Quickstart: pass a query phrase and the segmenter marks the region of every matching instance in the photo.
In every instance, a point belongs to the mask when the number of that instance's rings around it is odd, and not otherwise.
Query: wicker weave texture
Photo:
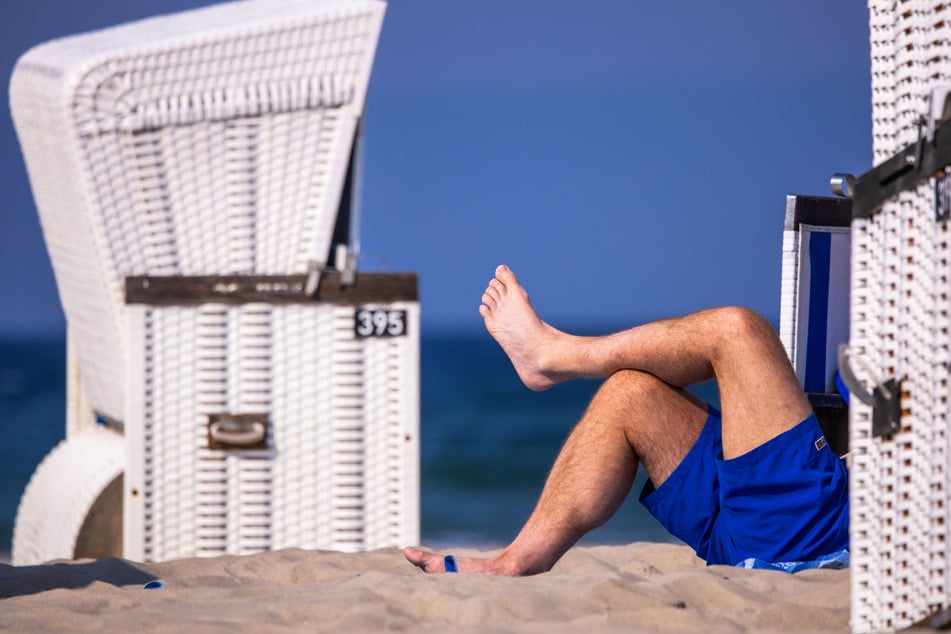
[[[129,470],[127,489],[126,526],[142,528],[138,535],[126,533],[126,556],[152,562],[184,557],[253,553],[275,548],[298,547],[352,551],[414,543],[419,540],[418,425],[418,304],[398,302],[384,307],[408,311],[408,336],[388,338],[357,338],[354,331],[355,307],[331,304],[275,306],[256,304],[233,306],[208,304],[191,308],[136,307],[132,318],[141,325],[138,342],[144,359],[136,393],[143,394],[141,416],[142,436],[128,434],[130,463],[145,465],[141,471]],[[268,413],[270,424],[267,449],[209,449],[208,415],[220,413]]]
[[[797,292],[799,280],[799,251],[800,247],[799,232],[793,229],[786,229],[783,234],[781,272],[780,324],[779,330],[780,338],[789,357],[794,365],[797,358],[796,323],[798,312]]]
[[[940,0],[869,0],[872,88],[873,144],[874,163],[878,164],[917,140],[920,128],[920,117],[928,111],[930,93],[934,88],[951,83],[951,5]]]
[[[55,559],[70,559],[74,557],[76,544],[90,509],[109,484],[122,475],[125,459],[122,437],[103,428],[87,430],[59,443],[45,458],[34,473],[24,493],[14,529],[12,549],[13,564],[19,566],[42,564]]]
[[[853,223],[853,246],[850,348],[860,363],[852,365],[868,386],[891,377],[902,379],[901,430],[890,437],[871,437],[872,409],[852,398],[850,410],[850,445],[853,457],[851,472],[852,627],[855,632],[890,631],[907,627],[951,602],[948,497],[951,474],[948,431],[951,416],[948,379],[951,270],[947,222],[935,222],[935,180],[929,179],[912,191],[902,192],[885,203],[881,212],[870,219],[856,219]],[[929,113],[931,92],[951,83],[951,5],[935,0],[870,0],[874,162],[879,164],[918,139]]]
[[[50,42],[30,50],[18,62],[11,81],[11,107],[66,315],[73,333],[85,389],[94,408],[119,419],[124,412],[124,332],[123,285],[125,276],[303,272],[309,261],[326,263],[357,123],[361,116],[384,8],[379,0],[260,0],[219,5]]]
[[[854,239],[851,349],[855,355],[880,374],[862,377],[868,386],[892,376],[902,378],[901,430],[890,437],[871,437],[871,409],[853,398],[851,407],[850,438],[853,460],[851,472],[852,626],[858,632],[887,631],[907,627],[951,600],[951,586],[948,544],[951,519],[948,515],[949,465],[948,425],[951,420],[948,379],[951,270],[947,224],[936,225],[934,218],[934,183],[924,183],[914,191],[902,192],[872,219],[856,221]],[[862,363],[855,368],[862,375]]]

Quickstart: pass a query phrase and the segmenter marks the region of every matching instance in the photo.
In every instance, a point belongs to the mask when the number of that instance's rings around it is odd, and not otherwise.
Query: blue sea
[[[486,333],[444,333],[423,335],[421,347],[421,528],[423,544],[435,547],[463,546],[494,547],[510,542],[531,512],[555,457],[571,428],[582,414],[599,383],[592,381],[569,382],[537,394],[523,387],[502,351]],[[36,465],[65,434],[65,339],[7,340],[0,339],[0,560],[9,557],[14,520],[19,499]],[[640,474],[631,496],[612,520],[582,540],[587,543],[624,543],[636,540],[674,540],[635,500],[644,478]],[[705,397],[716,398],[712,386],[707,386]]]

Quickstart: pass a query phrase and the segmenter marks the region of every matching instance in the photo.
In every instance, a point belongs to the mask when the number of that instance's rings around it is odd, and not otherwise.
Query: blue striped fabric
[[[803,380],[803,387],[808,392],[822,393],[826,391],[826,360],[829,301],[829,284],[831,261],[831,234],[823,232],[811,232],[809,239],[809,303],[808,326],[806,346],[806,362]]]

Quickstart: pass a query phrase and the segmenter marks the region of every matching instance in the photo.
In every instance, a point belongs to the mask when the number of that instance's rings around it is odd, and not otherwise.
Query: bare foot
[[[527,292],[518,282],[514,273],[506,265],[499,265],[496,270],[495,278],[491,280],[483,296],[479,311],[484,319],[488,332],[501,346],[511,361],[519,377],[528,388],[538,391],[546,389],[563,380],[548,361],[552,347],[566,336],[540,319],[531,305]]]
[[[519,576],[518,572],[511,568],[505,568],[498,557],[488,558],[473,558],[455,557],[458,572],[462,573],[504,576]],[[427,552],[414,548],[408,547],[402,551],[408,561],[427,573],[441,573],[446,572],[444,562],[445,556]]]

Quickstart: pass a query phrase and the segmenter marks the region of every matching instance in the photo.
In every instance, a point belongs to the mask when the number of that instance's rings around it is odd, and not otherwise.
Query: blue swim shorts
[[[725,461],[722,456],[721,420],[719,411],[712,407],[699,439],[667,480],[657,489],[649,480],[640,496],[641,502],[671,533],[692,547],[709,564],[734,565],[750,557],[770,562],[809,561],[848,547],[848,475],[844,462],[828,446],[814,415],[746,454]]]

